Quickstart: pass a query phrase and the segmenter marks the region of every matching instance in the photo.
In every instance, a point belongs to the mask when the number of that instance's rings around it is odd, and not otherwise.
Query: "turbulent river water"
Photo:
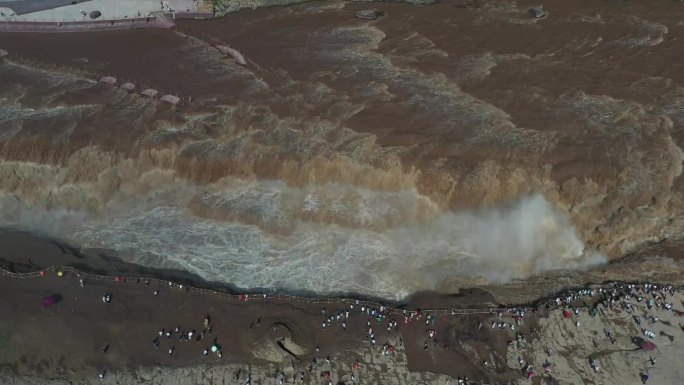
[[[11,53],[0,67],[0,225],[20,227],[74,240],[84,246],[116,249],[124,258],[148,265],[181,268],[241,287],[359,293],[398,298],[416,291],[525,278],[549,270],[585,268],[622,255],[653,241],[677,238],[682,230],[681,143],[684,124],[684,72],[677,59],[684,55],[679,43],[684,31],[676,2],[658,1],[644,5],[627,2],[572,1],[549,5],[547,18],[530,18],[527,2],[452,2],[428,6],[327,2],[241,12],[213,21],[184,21],[173,31],[147,30],[82,34],[1,34],[0,46]],[[94,81],[103,73],[185,99],[181,109]],[[227,43],[244,54],[249,64],[241,67],[211,46]],[[375,7],[385,14],[375,21],[354,18],[355,11]]]

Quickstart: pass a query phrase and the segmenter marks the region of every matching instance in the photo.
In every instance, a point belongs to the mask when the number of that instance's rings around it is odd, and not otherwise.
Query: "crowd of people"
[[[655,339],[659,336],[645,324],[653,325],[659,322],[658,311],[677,312],[671,298],[677,289],[669,285],[616,283],[608,286],[570,291],[532,307],[515,307],[493,312],[491,322],[491,329],[508,332],[513,337],[508,344],[510,349],[521,349],[527,345],[528,338],[535,338],[535,328],[530,328],[529,334],[522,331],[526,316],[542,309],[546,311],[560,311],[565,322],[573,322],[579,329],[581,316],[585,313],[592,317],[600,316],[607,311],[619,311],[631,314],[636,326],[640,327],[644,338]],[[330,310],[323,306],[320,311],[322,317],[321,328],[325,330],[347,330],[352,316],[356,313],[366,318],[365,338],[372,349],[388,359],[396,354],[395,344],[404,345],[400,329],[424,321],[426,339],[423,346],[426,352],[431,345],[435,349],[442,346],[446,350],[447,346],[438,342],[437,319],[436,314],[416,309],[400,313],[381,304],[375,307],[353,300],[346,309]],[[152,340],[152,349],[166,351],[172,358],[178,349],[196,349],[199,356],[206,357],[213,353],[218,359],[223,357],[222,349],[216,338],[206,342],[214,334],[210,315],[206,315],[200,327],[165,326],[158,329]],[[328,365],[319,370],[322,359],[316,354],[309,363],[308,368],[309,375],[313,375],[314,370],[320,371],[324,383],[332,384],[331,373],[331,356],[326,356],[325,361]],[[541,376],[552,376],[553,349],[547,346],[544,350],[546,359],[538,364],[542,369]],[[522,375],[530,380],[538,375],[532,364],[519,355],[518,362]],[[598,375],[602,372],[599,358],[591,356],[587,362],[592,371]],[[358,357],[352,365],[350,376],[352,383],[356,383],[360,364]],[[306,371],[297,371],[292,377],[292,383],[305,381]],[[105,292],[102,297],[103,304],[111,304],[115,298],[112,292]],[[472,384],[466,375],[457,377],[457,384]],[[486,317],[480,317],[476,332],[482,332]],[[638,374],[645,385],[649,379],[648,370]],[[650,312],[645,320],[635,313],[639,309]],[[249,325],[250,330],[261,325],[261,317]],[[616,339],[609,331],[604,330],[606,337],[614,344]],[[656,365],[657,358],[649,355],[651,367]],[[99,379],[104,379],[107,373],[105,369],[98,374]],[[384,332],[378,348],[378,330]],[[245,378],[245,385],[251,384],[251,374]],[[81,287],[85,287],[85,277],[78,280]],[[280,384],[285,382],[284,372],[279,378]],[[106,345],[102,352],[107,353],[110,345]],[[159,289],[154,289],[154,296],[159,296]],[[249,296],[243,295],[240,300],[246,301]],[[492,369],[486,361],[483,368]],[[645,347],[635,340],[639,347]],[[317,345],[316,353],[320,350]]]
[[[197,349],[199,355],[206,358],[210,353],[216,355],[217,359],[223,358],[222,348],[216,336],[208,346],[205,342],[198,349],[197,345],[201,343],[211,336],[213,331],[213,327],[210,315],[205,315],[202,326],[199,331],[195,328],[185,328],[180,325],[168,328],[164,327],[158,330],[152,341],[152,348],[155,350],[165,350],[171,358],[176,351],[176,347],[190,346],[191,349]],[[106,291],[102,297],[103,304],[111,304],[113,300],[113,294]],[[98,375],[99,379],[104,380],[107,371],[103,370]],[[79,281],[80,287],[85,287],[85,279],[80,277]],[[103,353],[107,353],[109,349],[109,343],[102,349]],[[154,290],[154,297],[159,296],[159,290]],[[163,340],[167,347],[161,349]],[[184,288],[181,284],[179,287]]]
[[[637,309],[648,313],[646,322],[651,325],[656,325],[659,321],[658,311],[669,312],[675,311],[672,302],[667,300],[676,293],[676,288],[672,285],[617,283],[602,287],[588,288],[575,291],[569,291],[550,300],[536,305],[534,309],[559,310],[565,322],[572,322],[578,328],[582,327],[581,319],[583,314],[587,314],[591,317],[603,316],[607,312],[624,312],[629,315],[644,336],[649,339],[657,339],[657,334],[647,326],[637,313]],[[514,308],[497,314],[498,319],[492,320],[491,327],[495,329],[515,331],[517,326],[521,325],[525,312],[525,308]],[[522,375],[531,380],[537,374],[532,365],[519,356],[518,361]],[[526,336],[520,332],[515,332],[513,340],[509,341],[509,348],[521,349],[526,344]],[[548,361],[552,354],[552,348],[545,348],[545,354],[547,358],[541,365],[544,376],[552,376],[552,363]],[[597,357],[590,356],[587,361],[588,366],[595,374],[599,375],[601,371],[600,361]],[[656,346],[645,344],[643,338],[635,337],[631,339],[636,345],[636,349],[648,350]],[[639,374],[640,380],[645,384],[649,380],[648,367]],[[605,328],[603,332],[612,345],[616,343],[616,338]],[[648,361],[652,368],[656,363],[656,358],[649,355]],[[504,317],[509,317],[513,320],[509,322],[503,321]],[[684,312],[678,312],[679,316],[684,316]],[[530,330],[530,335],[534,335],[534,330]]]
[[[169,341],[168,353],[171,357],[176,350],[176,346],[180,344],[174,344],[172,337],[178,336],[177,342],[199,342],[204,341],[206,337],[212,334],[211,316],[207,315],[204,319],[203,328],[199,332],[195,329],[185,329],[178,325],[174,328],[160,328],[152,342],[154,349],[160,349],[161,341],[165,339]],[[210,346],[204,348],[200,354],[204,357],[208,356],[210,352],[214,354],[219,358],[222,358],[223,354],[221,349],[221,345],[218,343],[217,338],[214,338]]]

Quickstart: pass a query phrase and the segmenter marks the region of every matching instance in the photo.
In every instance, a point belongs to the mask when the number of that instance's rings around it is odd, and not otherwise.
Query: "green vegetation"
[[[237,5],[235,0],[211,0],[212,7],[216,14],[223,14],[231,11],[233,7],[234,9]]]

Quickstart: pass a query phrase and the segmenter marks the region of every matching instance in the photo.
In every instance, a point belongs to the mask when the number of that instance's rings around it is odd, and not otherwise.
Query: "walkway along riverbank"
[[[75,276],[86,281],[94,280],[99,281],[109,280],[119,284],[131,284],[154,285],[177,288],[183,290],[224,297],[229,300],[239,302],[270,302],[274,301],[297,302],[305,302],[311,304],[352,304],[377,308],[384,307],[391,314],[404,314],[407,310],[384,305],[378,302],[358,300],[346,298],[333,298],[329,297],[315,298],[283,294],[270,294],[252,293],[236,294],[207,289],[156,278],[125,276],[110,276],[86,273],[69,266],[60,267],[56,266],[51,266],[43,270],[26,273],[14,273],[0,267],[0,275],[8,276],[13,278],[22,279],[40,278],[48,274],[56,274],[61,277]],[[492,307],[441,309],[420,309],[421,313],[439,315],[449,315],[494,314],[498,312],[505,312],[513,309]]]
[[[127,19],[84,21],[54,22],[35,22],[13,21],[0,23],[0,32],[58,33],[67,32],[89,32],[100,31],[121,30],[143,28],[157,28],[168,29],[173,27],[176,24],[161,14],[155,16]]]
[[[0,22],[0,32],[53,33],[78,32],[89,32],[123,30],[145,28],[149,28],[170,29],[176,25],[175,20],[186,19],[209,19],[214,16],[210,13],[178,13],[172,14],[159,12],[146,17],[84,21],[39,21],[35,22],[21,21],[8,21]]]
[[[109,280],[119,284],[127,284],[160,285],[166,287],[173,287],[183,290],[224,297],[229,300],[240,302],[256,301],[261,303],[274,301],[297,302],[305,302],[311,304],[351,304],[377,308],[385,308],[388,315],[406,315],[410,310],[386,305],[379,302],[346,298],[323,297],[318,298],[272,293],[251,293],[247,292],[238,294],[196,287],[188,284],[180,284],[172,281],[154,278],[115,275],[111,276],[86,273],[69,266],[60,267],[56,266],[51,266],[42,270],[25,273],[15,273],[0,267],[0,274],[14,278],[22,279],[43,277],[47,274],[56,274],[61,277],[72,275],[85,280]],[[602,285],[594,285],[589,287],[566,291],[559,293],[551,299],[546,299],[542,302],[528,305],[518,305],[510,307],[500,306],[488,306],[468,308],[445,308],[419,309],[423,314],[460,316],[458,315],[489,314],[511,314],[532,311],[542,308],[553,310],[564,307],[562,298],[572,298],[576,299],[591,294],[591,297],[602,291],[608,291],[631,284],[623,282],[615,282]],[[675,287],[677,291],[682,287]],[[641,283],[634,283],[635,286]]]

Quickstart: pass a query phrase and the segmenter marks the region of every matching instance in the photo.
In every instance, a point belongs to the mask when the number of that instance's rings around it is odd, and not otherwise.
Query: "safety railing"
[[[82,272],[70,266],[52,266],[42,270],[24,273],[11,272],[0,267],[0,275],[8,276],[14,278],[35,278],[42,277],[50,272],[63,275],[67,273],[89,280],[110,280],[118,284],[136,283],[137,284],[170,286],[184,288],[188,291],[210,295],[220,296],[240,302],[272,301],[295,302],[314,304],[343,304],[376,309],[385,308],[384,315],[408,315],[412,310],[398,308],[384,305],[380,302],[347,298],[334,298],[330,297],[320,298],[299,296],[287,294],[269,293],[254,293],[234,294],[211,289],[196,287],[163,279],[131,276],[108,276]],[[444,315],[471,315],[494,314],[513,315],[518,314],[522,311],[527,312],[535,308],[540,308],[546,306],[550,309],[560,308],[566,305],[558,305],[554,299],[548,299],[533,306],[496,307],[468,308],[448,308],[420,309],[421,314]],[[626,284],[622,282],[614,282],[599,286],[605,289],[609,289]],[[566,290],[564,295],[579,294],[580,290]],[[673,286],[679,291],[681,287]]]
[[[229,293],[177,283],[172,281],[154,278],[127,276],[107,276],[83,272],[75,268],[68,266],[60,267],[52,266],[39,271],[20,273],[13,272],[0,268],[0,275],[21,279],[42,277],[49,273],[58,274],[71,274],[88,281],[93,280],[102,281],[109,280],[118,284],[128,284],[133,283],[138,284],[179,287],[197,293],[220,296],[239,302],[273,301],[294,302],[325,305],[336,304],[354,305],[358,308],[365,307],[376,309],[383,307],[386,314],[403,315],[411,311],[384,305],[378,302],[345,298],[316,298],[274,293],[253,293],[237,294]],[[462,315],[493,314],[497,312],[507,312],[506,308],[486,307],[482,308],[463,308],[421,309],[421,314],[444,315]]]

